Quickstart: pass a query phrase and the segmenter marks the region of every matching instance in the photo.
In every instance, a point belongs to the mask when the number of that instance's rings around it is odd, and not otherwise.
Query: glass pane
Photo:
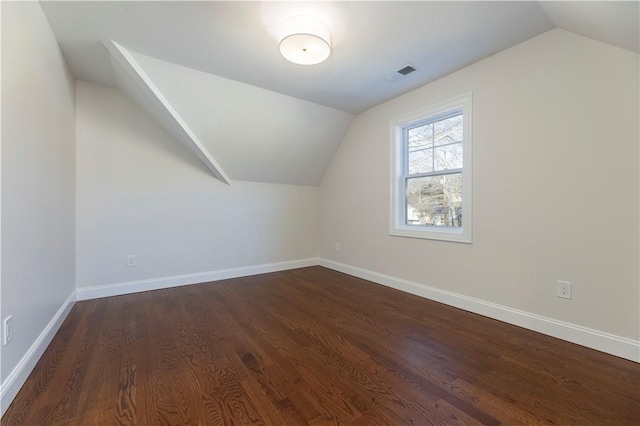
[[[408,157],[408,174],[425,173],[433,171],[433,148],[426,148],[418,151],[409,152]]]
[[[406,225],[423,225],[449,227],[462,227],[462,173],[455,174],[406,179],[406,198],[407,202],[406,215]]]
[[[461,168],[463,167],[463,143],[455,143],[455,144],[437,147],[434,149],[435,163],[435,171],[447,170]]]
[[[463,142],[463,115],[459,115],[444,120],[438,121],[434,123],[434,140],[436,146],[456,142]]]
[[[420,126],[408,129],[408,146],[409,152],[417,149],[421,149],[428,146],[431,146],[433,142],[433,124],[426,125]]]

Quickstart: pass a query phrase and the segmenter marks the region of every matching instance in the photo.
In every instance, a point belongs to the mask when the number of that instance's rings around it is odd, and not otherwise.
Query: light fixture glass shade
[[[329,29],[325,23],[319,19],[311,16],[295,16],[285,21],[282,26],[279,48],[282,56],[291,62],[303,65],[311,65],[320,63],[327,59],[331,52],[331,42]]]

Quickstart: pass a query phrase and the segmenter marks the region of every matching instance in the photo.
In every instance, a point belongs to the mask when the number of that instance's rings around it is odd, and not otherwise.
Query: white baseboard
[[[57,332],[73,306],[76,300],[76,292],[74,290],[50,321],[15,367],[0,386],[0,416],[4,415],[5,412],[27,379],[29,375],[39,360]]]
[[[319,258],[305,259],[234,268],[198,273],[180,275],[150,279],[103,285],[98,286],[77,288],[76,293],[79,301],[134,293],[180,286],[248,276],[300,268],[311,266],[315,266],[319,264]]]
[[[364,279],[422,297],[485,316],[574,343],[636,362],[640,362],[640,342],[592,329],[526,312],[474,298],[401,279],[322,258],[318,261],[321,266]]]

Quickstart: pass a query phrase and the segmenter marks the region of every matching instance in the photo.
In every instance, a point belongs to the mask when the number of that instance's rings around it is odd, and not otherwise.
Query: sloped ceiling
[[[554,26],[628,50],[640,52],[640,32],[639,28],[640,12],[640,0],[623,2],[609,1],[576,2],[564,1],[548,1],[540,2],[541,7],[550,18]]]
[[[198,2],[179,1],[113,2],[76,1],[72,2],[40,2],[76,78],[120,88],[199,155],[217,178],[312,185],[318,184],[353,115],[551,29],[557,27],[638,52],[638,2],[548,2],[523,1],[505,2]],[[300,14],[313,14],[324,20],[331,27],[333,52],[325,63],[308,67],[291,64],[278,55],[277,28],[288,17]],[[126,65],[112,60],[103,42],[115,40],[135,61],[147,79],[137,78]],[[383,79],[410,62],[418,71],[392,84]]]
[[[120,45],[112,41],[105,41],[104,45],[111,52],[111,64],[117,86],[132,100],[179,141],[191,149],[207,167],[217,179],[229,185],[230,179],[193,132],[190,127],[145,72],[132,54]]]
[[[134,52],[130,52],[136,62],[198,137],[204,147],[232,179],[239,180],[308,185],[318,185],[334,153],[353,118],[353,114],[284,95],[271,91],[156,59]],[[120,86],[128,95],[130,89]]]

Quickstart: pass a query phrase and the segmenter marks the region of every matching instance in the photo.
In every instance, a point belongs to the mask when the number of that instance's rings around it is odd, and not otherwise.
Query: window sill
[[[471,244],[472,242],[471,235],[465,234],[462,229],[441,228],[437,229],[429,228],[421,228],[414,226],[407,226],[405,227],[393,227],[390,231],[390,235],[393,236],[412,238],[426,239],[442,241],[454,242]]]

